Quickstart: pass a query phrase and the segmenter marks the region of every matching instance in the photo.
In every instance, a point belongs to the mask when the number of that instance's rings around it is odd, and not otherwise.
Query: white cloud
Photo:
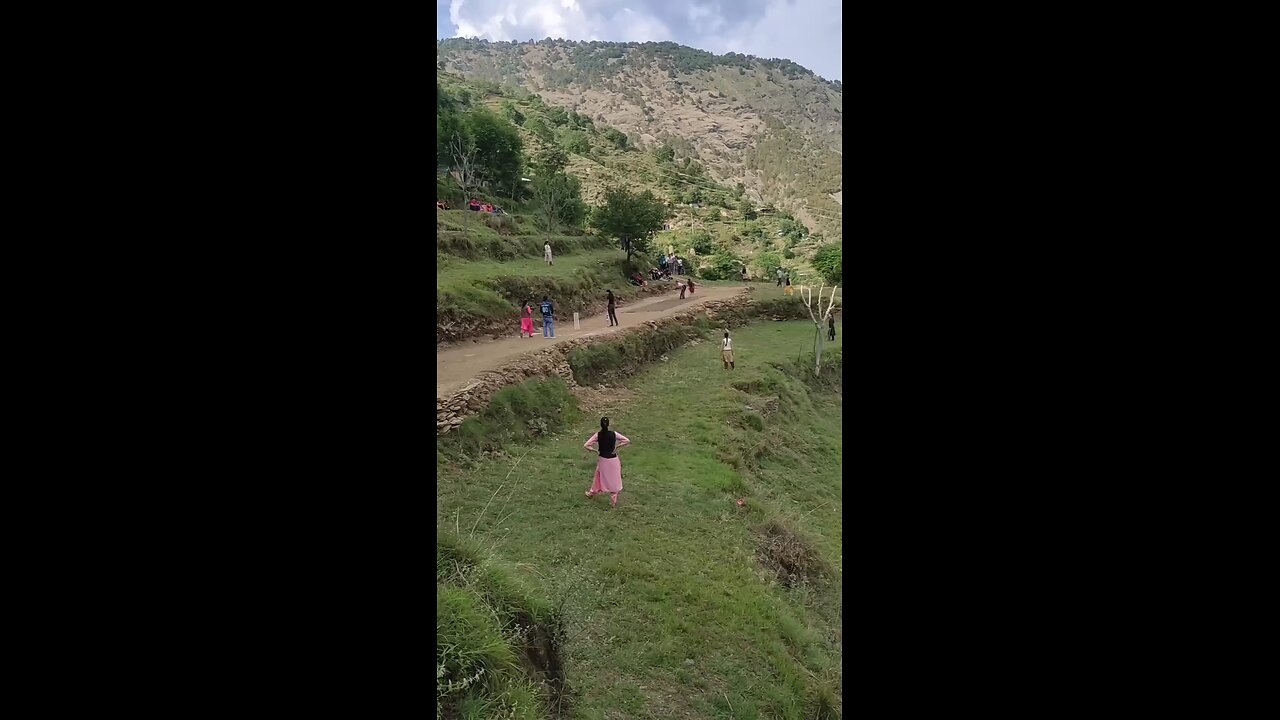
[[[842,9],[838,0],[693,0],[438,0],[438,36],[480,37],[491,40],[536,40],[548,37],[575,40],[602,40],[632,42],[667,40],[717,53],[736,52],[764,57],[788,58],[831,80],[840,77]],[[445,3],[453,27],[447,27],[442,18]]]

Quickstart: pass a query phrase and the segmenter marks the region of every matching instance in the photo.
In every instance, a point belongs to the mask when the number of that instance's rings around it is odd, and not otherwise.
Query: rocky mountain
[[[437,42],[437,67],[473,81],[493,83],[514,96],[537,93],[547,104],[565,108],[626,133],[631,145],[644,149],[666,145],[699,162],[709,177],[726,187],[743,186],[747,196],[762,204],[785,209],[811,229],[835,241],[841,240],[842,194],[842,87],[839,81],[827,81],[789,60],[763,59],[732,53],[721,56],[672,43],[575,42],[558,40],[517,43],[451,38]]]

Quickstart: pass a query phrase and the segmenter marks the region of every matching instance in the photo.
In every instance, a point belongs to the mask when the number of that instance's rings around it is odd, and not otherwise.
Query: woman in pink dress
[[[522,305],[521,332],[522,340],[527,332],[528,337],[532,338],[534,329],[533,324],[531,302],[527,300]]]
[[[589,498],[602,491],[610,493],[611,498],[611,506],[616,507],[618,494],[622,489],[620,461],[616,453],[617,449],[629,444],[629,439],[624,436],[609,429],[609,418],[601,417],[601,430],[592,435],[584,445],[585,449],[590,450],[593,444],[598,446],[599,457],[591,488],[585,494]]]

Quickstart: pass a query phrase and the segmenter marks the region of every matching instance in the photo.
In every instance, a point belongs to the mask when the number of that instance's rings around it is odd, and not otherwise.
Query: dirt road
[[[523,354],[535,352],[552,344],[572,339],[607,334],[648,320],[667,316],[710,300],[722,300],[744,292],[743,286],[700,286],[693,295],[681,300],[677,294],[660,296],[618,306],[616,312],[620,326],[609,327],[607,313],[580,318],[581,329],[574,331],[572,313],[565,314],[557,309],[555,326],[556,338],[548,339],[541,337],[541,321],[535,304],[535,331],[537,335],[533,338],[520,338],[518,322],[513,324],[511,337],[507,339],[482,341],[462,344],[437,353],[437,398],[443,397],[465,386],[469,380],[480,373],[498,368]]]

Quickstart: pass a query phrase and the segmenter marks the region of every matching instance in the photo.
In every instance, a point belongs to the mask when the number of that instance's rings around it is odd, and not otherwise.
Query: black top
[[[612,308],[615,307],[615,297],[611,292],[607,294],[608,298],[608,307]]]
[[[599,456],[603,458],[611,458],[616,457],[615,449],[616,445],[616,432],[609,430],[602,430],[597,433],[598,448]]]

